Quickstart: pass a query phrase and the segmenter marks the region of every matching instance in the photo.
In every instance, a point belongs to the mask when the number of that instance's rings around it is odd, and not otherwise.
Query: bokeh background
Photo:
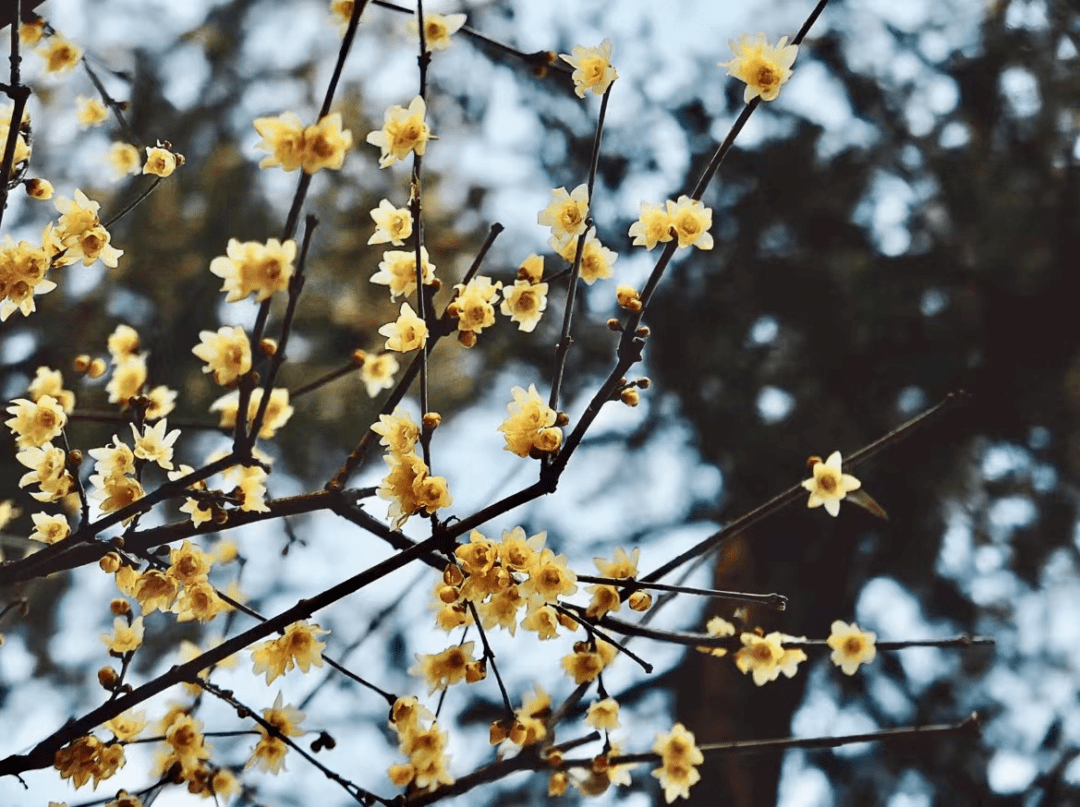
[[[727,661],[640,642],[654,675],[620,662],[604,680],[612,694],[625,693],[624,745],[640,751],[679,718],[703,741],[839,734],[983,715],[981,736],[710,759],[693,805],[1048,805],[1080,803],[1080,630],[1076,482],[1080,452],[1080,334],[1075,317],[1080,229],[1080,9],[1064,0],[835,0],[814,27],[778,100],[757,110],[703,200],[713,209],[715,250],[678,255],[646,320],[652,331],[643,368],[654,382],[636,411],[611,405],[552,497],[492,522],[487,534],[518,525],[540,531],[582,571],[617,546],[641,546],[645,572],[801,478],[806,455],[853,451],[958,389],[971,400],[859,469],[865,488],[890,512],[887,524],[849,506],[835,519],[795,504],[732,541],[690,583],[786,594],[788,611],[745,615],[766,629],[823,638],[832,619],[856,620],[886,640],[941,638],[964,632],[995,637],[994,652],[916,649],[887,654],[849,679],[818,655],[796,676],[758,689]],[[130,126],[79,131],[74,97],[94,94],[86,72],[49,78],[31,53],[26,60],[35,136],[32,170],[69,197],[76,186],[114,211],[145,188],[145,177],[115,184],[103,159],[112,140],[171,141],[188,164],[112,231],[124,255],[118,269],[71,267],[34,316],[0,325],[0,391],[15,399],[41,364],[68,370],[76,353],[103,354],[105,337],[121,322],[137,327],[150,354],[151,380],[181,390],[182,458],[194,465],[223,442],[205,408],[219,394],[190,353],[200,330],[253,321],[254,305],[224,304],[208,265],[230,238],[261,240],[279,235],[297,177],[258,169],[252,118],[292,110],[310,119],[320,104],[340,40],[324,1],[159,2],[47,0],[38,11],[83,48],[112,95],[130,101]],[[625,234],[640,204],[687,192],[741,108],[743,87],[717,67],[740,32],[792,35],[812,8],[810,1],[490,2],[425,5],[427,10],[467,13],[469,26],[526,54],[612,39],[617,70],[592,208],[601,241],[618,252],[617,279],[586,290],[576,328],[565,407],[573,421],[613,359],[614,282],[641,284],[653,263]],[[551,253],[535,217],[552,188],[584,182],[599,101],[576,99],[559,70],[538,78],[526,61],[461,34],[431,65],[428,109],[437,140],[425,160],[426,243],[446,289],[470,264],[492,221],[505,225],[485,269],[506,283],[529,252]],[[374,349],[394,307],[368,280],[380,260],[368,211],[384,198],[407,201],[407,168],[377,169],[376,150],[362,142],[389,104],[405,104],[417,91],[416,59],[402,13],[373,4],[366,12],[335,104],[357,141],[341,172],[318,174],[307,209],[321,219],[283,383],[294,389],[343,363],[355,348]],[[2,594],[30,598],[29,616],[0,624],[0,754],[19,752],[97,702],[112,583],[93,567]],[[532,481],[535,466],[506,453],[496,430],[512,385],[549,384],[556,307],[532,336],[502,326],[471,351],[449,344],[435,353],[433,400],[446,419],[432,448],[462,516]],[[263,613],[274,613],[389,554],[379,540],[328,514],[232,531],[246,560],[239,584]],[[426,595],[434,574],[410,568],[330,609],[319,622],[333,630],[329,650],[393,692],[419,691],[405,671],[414,655],[449,644],[432,626]],[[297,400],[295,418],[274,442],[273,496],[319,488],[378,411],[353,374]],[[384,767],[397,760],[381,701],[338,680],[296,676],[280,686],[339,742],[324,762],[385,795]],[[490,757],[486,724],[497,715],[498,691],[489,683],[451,691],[443,708],[458,776]],[[46,771],[0,783],[0,804],[84,803],[119,786],[143,787],[151,749],[132,749],[127,768],[90,798]],[[570,692],[557,661],[569,649],[522,635],[495,645],[514,702],[539,679],[556,695]],[[242,804],[347,804],[346,796],[296,758],[283,776],[248,775]],[[148,645],[134,672],[140,681],[174,664],[179,638],[208,643],[222,626],[176,628],[148,619]],[[24,509],[0,543],[10,558],[25,553],[33,503],[18,487],[12,439],[3,437],[2,490]],[[543,776],[519,776],[459,798],[455,804],[545,803]],[[14,192],[3,230],[34,241],[54,211]],[[663,626],[700,629],[712,610],[682,598],[657,617]],[[275,695],[251,679],[247,659],[219,680],[263,709]],[[653,778],[639,769],[632,787],[596,801],[645,805],[659,798]],[[103,445],[118,427],[82,421],[70,436],[83,449]],[[81,409],[105,409],[103,383],[76,387]],[[243,764],[251,741],[220,739],[221,758]],[[204,703],[206,728],[233,728],[228,710]],[[155,804],[190,804],[198,798],[167,788]],[[377,459],[353,483],[377,484]]]

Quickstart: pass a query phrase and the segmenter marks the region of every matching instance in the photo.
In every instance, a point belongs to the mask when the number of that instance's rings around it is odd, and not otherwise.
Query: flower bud
[[[652,595],[645,591],[639,590],[633,592],[628,598],[628,604],[631,609],[638,612],[643,612],[649,609],[652,603]]]
[[[107,365],[103,358],[98,357],[91,360],[90,364],[87,371],[88,376],[92,379],[96,379],[101,377],[107,372]]]
[[[48,200],[52,198],[54,191],[52,184],[47,180],[38,178],[26,180],[25,188],[28,195],[32,198],[40,200]]]
[[[99,561],[99,567],[104,571],[111,574],[116,572],[120,568],[121,562],[120,556],[114,552],[110,552],[103,556]]]
[[[106,691],[112,691],[116,686],[119,680],[117,672],[111,667],[106,666],[99,669],[97,675],[99,683]]]
[[[126,600],[119,598],[115,598],[110,603],[110,609],[115,616],[125,616],[130,614],[131,610],[130,604]]]

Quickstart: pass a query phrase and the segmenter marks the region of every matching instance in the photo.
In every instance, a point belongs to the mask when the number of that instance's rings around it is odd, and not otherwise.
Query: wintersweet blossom
[[[261,643],[253,647],[251,653],[254,664],[253,671],[255,675],[265,673],[268,686],[276,678],[297,666],[305,674],[313,665],[319,667],[323,666],[322,651],[326,643],[318,641],[318,637],[331,632],[319,628],[318,624],[311,624],[301,621],[293,623],[286,628],[283,636]]]
[[[619,728],[619,703],[614,699],[609,697],[602,700],[593,702],[588,708],[585,721],[587,725],[599,730],[613,731]]]
[[[110,653],[120,656],[133,651],[140,647],[143,641],[144,630],[142,617],[136,618],[129,624],[127,619],[118,616],[114,620],[113,635],[104,634],[99,638],[108,646]]]
[[[407,207],[397,208],[388,199],[382,199],[377,208],[371,210],[370,215],[376,226],[376,232],[366,241],[369,245],[389,242],[396,246],[403,246],[405,240],[411,236],[413,229],[413,220],[411,212]]]
[[[145,425],[141,434],[134,424],[131,425],[135,443],[133,451],[136,458],[153,461],[165,470],[172,470],[173,445],[180,434],[179,428],[167,433],[167,421],[162,419],[152,426]]]
[[[578,685],[595,680],[598,675],[613,661],[618,652],[614,645],[602,640],[596,639],[594,648],[589,642],[577,642],[574,646],[574,652],[562,658],[561,663],[564,670],[574,681]]]
[[[77,46],[58,33],[54,33],[44,44],[38,47],[36,51],[46,61],[46,72],[51,73],[63,73],[72,69],[82,59],[82,50]]]
[[[30,493],[36,500],[46,502],[57,501],[67,495],[74,487],[74,479],[66,467],[68,456],[62,448],[53,446],[51,442],[47,442],[40,446],[32,446],[17,453],[16,458],[18,462],[31,470],[22,476],[19,481],[19,487],[26,487],[35,483],[40,485],[40,491]]]
[[[227,386],[249,371],[252,365],[252,356],[249,338],[242,326],[223,326],[216,331],[200,331],[200,344],[192,348],[192,353],[207,364],[201,369],[205,373],[213,373],[216,383]]]
[[[271,238],[264,244],[257,242],[240,242],[236,239],[230,239],[227,246],[226,256],[215,257],[211,262],[209,271],[225,280],[221,290],[228,292],[225,302],[236,302],[252,294],[256,295],[256,302],[262,302],[277,292],[287,289],[294,270],[293,264],[296,257],[296,243],[291,240],[283,242]]]
[[[842,461],[840,451],[834,451],[824,463],[818,460],[813,465],[813,478],[802,481],[802,486],[809,491],[808,508],[824,507],[829,514],[834,517],[838,515],[841,501],[851,491],[858,490],[861,486],[860,480],[841,471]]]
[[[564,186],[551,191],[552,200],[546,208],[538,213],[537,220],[539,224],[550,227],[553,238],[559,243],[564,243],[585,232],[585,226],[589,208],[588,190],[586,184],[581,184],[568,193]]]
[[[540,556],[528,569],[528,576],[521,586],[522,593],[530,599],[549,604],[557,602],[560,597],[570,596],[577,591],[576,574],[568,567],[566,555],[557,555],[550,549],[544,548]]]
[[[45,277],[50,268],[50,257],[46,250],[24,241],[16,245],[9,235],[5,235],[0,243],[0,321],[4,321],[18,309],[25,317],[36,311],[35,295],[44,294],[55,289],[57,284]]]
[[[316,123],[305,127],[299,117],[293,112],[285,112],[276,117],[264,117],[255,119],[253,126],[262,138],[255,148],[270,153],[258,163],[261,168],[279,167],[288,172],[301,168],[308,174],[313,174],[324,168],[337,170],[342,167],[345,155],[353,141],[352,133],[342,128],[342,115],[336,112],[325,116]]]
[[[146,147],[147,156],[142,168],[142,175],[153,175],[165,179],[173,174],[178,166],[183,165],[184,159],[182,155],[173,152],[159,143],[156,147]]]
[[[404,408],[398,405],[390,415],[379,415],[379,421],[371,426],[371,431],[380,436],[380,443],[388,448],[392,453],[403,454],[411,452],[419,437],[419,427]]]
[[[459,294],[448,306],[447,313],[458,321],[458,331],[478,334],[495,323],[495,310],[493,304],[502,285],[500,282],[492,282],[491,278],[484,276],[476,276],[467,284],[456,284],[454,288]]]
[[[666,205],[668,218],[678,240],[680,249],[692,245],[704,250],[713,249],[713,238],[708,231],[712,225],[712,211],[697,200],[692,200],[689,196],[683,195],[676,201],[667,200]]]
[[[829,658],[835,666],[840,666],[845,675],[854,675],[860,665],[872,662],[876,656],[876,633],[869,631],[861,631],[855,622],[849,625],[837,619],[831,626],[831,633],[826,643],[833,651]]]
[[[279,692],[272,707],[262,711],[264,722],[277,729],[281,736],[271,734],[261,722],[256,726],[261,735],[245,768],[255,765],[275,774],[284,769],[284,758],[288,746],[280,737],[294,737],[303,735],[305,731],[299,727],[305,718],[304,712],[283,703],[283,693]]]
[[[613,47],[611,39],[605,39],[598,47],[573,46],[571,54],[560,54],[561,59],[575,68],[572,77],[575,87],[575,91],[579,98],[584,98],[586,91],[590,91],[597,95],[602,95],[608,90],[612,82],[618,78],[617,72],[610,63]]]
[[[385,349],[403,353],[424,348],[426,344],[428,333],[428,327],[407,302],[402,304],[398,319],[379,328],[379,334],[387,337]]]
[[[735,58],[718,64],[728,69],[728,73],[747,84],[744,95],[744,103],[748,103],[754,98],[760,96],[766,102],[777,98],[781,87],[792,75],[791,67],[798,53],[798,45],[787,45],[788,37],[782,37],[775,47],[768,45],[764,32],[753,35],[741,34],[738,41],[728,41]]]
[[[63,408],[56,399],[48,395],[43,395],[36,401],[25,399],[15,399],[6,411],[13,416],[4,423],[16,437],[18,447],[22,449],[42,446],[61,434],[67,422],[67,416]]]
[[[426,104],[423,98],[417,94],[406,109],[398,105],[391,106],[386,110],[382,129],[367,134],[366,142],[379,147],[382,151],[379,162],[380,168],[388,167],[403,159],[412,151],[419,156],[424,156],[428,140],[433,137],[425,120],[426,112]]]
[[[661,757],[661,767],[652,771],[652,775],[658,779],[664,790],[665,801],[670,804],[678,797],[689,798],[689,788],[701,779],[696,767],[704,762],[704,756],[696,746],[694,734],[690,732],[680,723],[676,723],[670,733],[658,733],[652,750]]]
[[[597,280],[612,277],[614,273],[613,265],[618,256],[615,252],[605,247],[596,237],[596,228],[590,228],[585,238],[579,272],[579,276],[586,284],[591,285]],[[553,236],[550,244],[568,263],[572,264],[576,258],[577,244],[578,238],[572,238],[564,242],[557,242]]]
[[[415,654],[418,664],[409,669],[409,674],[423,678],[429,689],[429,694],[465,680],[467,666],[474,661],[473,654],[475,643],[470,641],[449,648],[437,654]]]
[[[81,129],[87,129],[105,122],[108,117],[108,111],[104,104],[98,99],[79,95],[76,99],[76,118]]]
[[[74,786],[79,788],[92,779],[95,789],[99,782],[111,778],[119,768],[123,767],[125,760],[123,745],[117,742],[105,743],[93,735],[86,735],[72,741],[55,753],[54,766],[59,772],[62,779],[71,779]]]
[[[343,165],[345,154],[352,145],[353,139],[351,131],[343,129],[341,113],[335,112],[323,117],[316,123],[305,128],[304,133],[301,166],[306,173],[313,174],[322,169],[340,170]]]
[[[275,388],[271,392],[259,433],[260,439],[270,439],[289,421],[295,409],[289,404],[289,392],[287,388]],[[214,401],[209,408],[210,412],[220,412],[220,420],[219,424],[221,428],[232,428],[236,424],[239,402],[239,391],[235,390]],[[252,426],[263,397],[263,387],[256,387],[250,394],[247,418],[248,427]]]
[[[27,392],[31,399],[36,402],[44,395],[49,395],[57,401],[66,414],[70,414],[75,405],[75,396],[73,392],[64,389],[62,372],[40,365],[36,370],[35,377],[28,386]]]
[[[452,35],[462,28],[466,20],[466,14],[424,14],[424,44],[428,51],[444,51],[450,46]],[[419,24],[414,16],[406,24],[408,32],[419,37]]]
[[[36,530],[30,534],[29,539],[40,541],[47,544],[54,544],[70,536],[70,526],[66,517],[62,515],[51,515],[44,513],[35,513],[31,516]]]
[[[562,442],[562,430],[554,426],[558,414],[545,404],[534,385],[530,385],[528,392],[519,386],[511,389],[513,400],[507,407],[510,416],[500,425],[498,430],[504,433],[506,444],[505,449],[523,457],[529,456],[534,450],[549,453],[557,450]]]
[[[394,385],[394,377],[400,367],[399,363],[392,353],[381,353],[379,354],[366,354],[360,370],[361,379],[365,386],[367,394],[372,398],[376,397],[382,389],[391,389]]]
[[[114,172],[113,179],[118,180],[129,175],[138,174],[141,169],[141,157],[137,148],[129,143],[119,142],[114,142],[111,147],[106,157],[106,161],[112,166]]]
[[[517,323],[520,331],[528,333],[534,331],[547,305],[548,283],[531,283],[527,280],[517,279],[513,285],[503,288],[503,298],[500,308],[501,313]]]
[[[417,287],[416,254],[414,250],[389,250],[384,253],[377,272],[370,279],[372,283],[388,286],[392,301],[398,297],[411,295]],[[430,262],[426,247],[421,247],[420,252],[423,284],[428,285],[434,282],[436,266]]]
[[[631,225],[628,234],[634,238],[632,245],[637,246],[644,246],[651,251],[658,243],[671,241],[673,237],[671,231],[672,222],[664,205],[652,204],[641,200],[639,219]]]
[[[753,633],[745,632],[739,636],[744,646],[735,653],[736,666],[745,674],[752,672],[755,685],[760,686],[776,679],[780,672],[779,664],[785,653],[781,645],[782,635],[775,631],[763,637]]]
[[[722,637],[733,636],[736,632],[735,626],[731,623],[719,616],[715,616],[710,619],[706,625],[706,633],[711,636]],[[727,648],[717,647],[698,647],[700,651],[719,657],[726,656],[728,652]]]

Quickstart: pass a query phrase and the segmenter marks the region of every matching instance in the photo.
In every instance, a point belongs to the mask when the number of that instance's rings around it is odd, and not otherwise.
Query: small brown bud
[[[642,326],[636,330],[635,335],[641,338],[648,338],[651,334],[651,329],[647,326]]]
[[[596,757],[592,760],[591,769],[593,772],[602,773],[608,770],[609,766],[609,760],[606,754],[603,754]]]
[[[90,369],[91,363],[91,357],[86,354],[81,354],[74,359],[73,366],[74,371],[78,374],[85,374]]]
[[[103,358],[98,357],[91,360],[87,373],[91,379],[96,379],[101,377],[107,372],[107,365]]]
[[[504,721],[498,720],[491,723],[489,730],[489,745],[496,745],[506,739],[510,735]]]
[[[357,366],[362,366],[365,362],[367,354],[364,350],[358,349],[353,351],[351,358],[352,363]]]
[[[47,180],[37,178],[26,181],[25,188],[28,195],[32,198],[40,200],[49,200],[53,195],[54,189],[51,183]]]
[[[106,666],[99,669],[97,675],[99,683],[103,689],[110,691],[114,690],[119,680],[117,672],[111,667]]]
[[[647,377],[642,377],[636,380],[637,385],[641,390],[648,389],[651,385],[651,380]]]
[[[103,556],[99,561],[99,567],[104,571],[111,574],[116,572],[120,568],[121,562],[120,556],[114,552],[110,552]]]
[[[812,455],[806,458],[806,467],[811,470],[815,466],[823,461],[821,457],[816,455]]]
[[[560,771],[553,773],[549,781],[548,790],[549,797],[556,797],[564,795],[568,789],[569,779],[567,773]]]
[[[445,569],[443,575],[443,581],[449,586],[460,586],[464,581],[464,575],[461,569],[457,566],[453,564],[449,564]]]
[[[475,346],[477,342],[477,335],[471,331],[458,331],[457,336],[459,342],[466,348],[471,348]]]
[[[228,521],[228,513],[223,509],[219,507],[214,507],[212,510],[214,523],[220,526],[226,524]]]
[[[446,604],[454,604],[459,598],[459,590],[453,586],[448,585],[444,585],[439,587],[437,594],[440,601]]]
[[[424,427],[428,429],[436,429],[441,423],[441,415],[436,412],[430,412],[423,415],[422,422]]]
[[[76,469],[80,467],[83,461],[83,454],[81,450],[73,449],[67,453],[67,465]]]
[[[640,395],[637,389],[631,387],[622,390],[620,394],[620,398],[625,405],[632,407],[636,407],[640,401]]]
[[[623,329],[622,324],[618,319],[614,318],[607,319],[606,325],[608,329],[614,332],[622,332]]]
[[[555,426],[560,427],[564,427],[568,425],[569,421],[569,417],[566,413],[559,411],[556,417]]]
[[[542,752],[542,754],[553,768],[561,768],[563,764],[563,754],[561,750],[551,747],[549,747]]]
[[[272,356],[276,354],[278,348],[278,344],[277,340],[270,338],[263,338],[260,342],[260,351],[266,356]]]
[[[119,598],[115,598],[110,603],[110,609],[115,616],[125,616],[130,614],[131,610],[130,604],[126,600]]]
[[[630,594],[628,598],[628,604],[631,609],[638,612],[643,612],[649,609],[652,603],[652,596],[647,592],[639,590]]]

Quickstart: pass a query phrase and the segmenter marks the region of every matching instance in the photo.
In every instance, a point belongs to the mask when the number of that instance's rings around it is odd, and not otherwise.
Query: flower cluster
[[[653,249],[657,243],[668,242],[677,237],[679,249],[694,245],[703,250],[712,249],[714,242],[709,230],[712,225],[712,211],[697,200],[683,194],[675,201],[667,200],[664,206],[641,202],[639,219],[629,228],[629,235],[633,237],[633,245]]]
[[[563,435],[561,429],[555,425],[559,415],[542,400],[533,384],[527,391],[518,386],[511,389],[513,400],[507,407],[509,415],[498,428],[503,433],[506,441],[506,449],[522,457],[533,455],[553,454],[561,447]]]
[[[679,797],[689,798],[689,788],[700,780],[700,774],[696,767],[704,762],[704,756],[696,746],[694,734],[690,732],[680,723],[676,723],[670,733],[658,733],[652,750],[661,757],[661,767],[652,771],[652,775],[658,779],[664,790],[665,801],[669,804]]]
[[[192,716],[182,707],[176,706],[169,710],[158,724],[159,733],[163,735],[165,748],[158,751],[155,758],[154,775],[161,775],[167,772],[175,772],[180,779],[190,782],[195,782],[208,777],[209,772],[205,764],[210,758],[211,747],[205,741],[202,722]]]
[[[400,751],[409,758],[409,763],[391,765],[387,774],[394,785],[401,787],[412,786],[421,791],[432,791],[443,785],[453,784],[455,780],[448,772],[449,758],[446,753],[447,735],[439,729],[434,715],[419,703],[415,697],[403,697],[396,700],[391,709],[389,726],[398,735]]]
[[[101,781],[111,778],[119,768],[126,763],[123,747],[119,742],[106,743],[92,735],[86,735],[73,741],[56,752],[54,761],[54,765],[63,779],[71,779],[75,787],[80,788],[93,778],[94,790]]]
[[[255,293],[256,302],[262,302],[278,292],[287,289],[294,270],[293,264],[296,257],[296,245],[294,241],[288,240],[283,243],[275,239],[270,239],[264,244],[257,242],[240,242],[236,239],[229,239],[225,256],[214,258],[210,265],[210,271],[225,281],[221,290],[227,292],[226,302],[237,302]]]
[[[9,235],[5,235],[0,245],[0,321],[5,321],[18,309],[25,317],[37,310],[34,297],[48,292],[56,288],[56,284],[45,277],[52,265],[48,252],[25,241],[16,245]]]
[[[252,124],[262,139],[255,147],[270,154],[259,163],[260,168],[279,167],[288,172],[301,168],[308,174],[313,174],[324,168],[338,170],[342,167],[346,153],[351,146],[353,138],[351,132],[342,128],[342,118],[340,113],[332,113],[322,118],[315,124],[305,126],[295,113],[285,112],[277,117],[258,117]]]
[[[317,638],[330,632],[314,625],[301,621],[288,626],[281,637],[269,640],[252,647],[253,670],[256,676],[265,673],[267,685],[294,667],[297,667],[306,674],[312,665],[319,667],[323,665],[322,652],[326,645]]]
[[[270,439],[288,422],[294,412],[294,408],[289,404],[289,392],[287,388],[276,388],[271,391],[258,436],[262,439]],[[220,412],[219,426],[225,430],[235,427],[239,408],[239,391],[235,390],[214,401],[209,408],[211,412]],[[251,392],[248,403],[247,422],[249,428],[254,425],[254,420],[262,403],[263,393],[262,387],[256,387]]]
[[[137,601],[144,615],[148,615],[157,610],[174,612],[180,622],[195,620],[206,622],[230,608],[209,582],[208,577],[213,565],[213,557],[185,539],[181,547],[170,549],[170,565],[166,570],[150,569],[140,572],[128,565],[120,565],[115,570],[116,585],[121,592]]]
[[[285,768],[284,761],[288,746],[283,737],[302,736],[305,732],[299,726],[305,717],[304,713],[294,707],[283,704],[282,695],[279,691],[272,708],[263,710],[263,720],[277,730],[278,734],[272,734],[262,722],[257,726],[261,735],[245,767],[257,766],[271,773],[277,774]]]
[[[495,311],[494,304],[502,284],[484,276],[477,276],[470,280],[468,284],[456,284],[457,297],[448,305],[447,313],[458,321],[459,340],[467,347],[475,345],[476,337],[484,328],[492,326],[495,321]]]
[[[440,476],[431,476],[424,460],[416,454],[415,448],[420,435],[419,428],[406,411],[398,406],[391,415],[381,415],[379,423],[372,425],[372,431],[381,436],[381,443],[388,448],[384,460],[390,468],[378,491],[378,495],[390,502],[389,515],[394,529],[400,529],[409,517],[422,510],[429,514],[449,506],[452,500],[445,478]]]

